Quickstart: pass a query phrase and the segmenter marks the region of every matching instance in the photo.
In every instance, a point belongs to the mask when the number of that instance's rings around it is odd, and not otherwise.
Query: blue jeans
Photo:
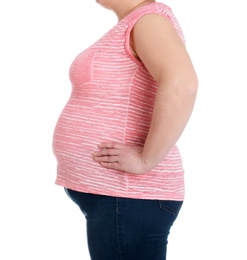
[[[87,239],[89,252],[92,260],[165,260],[166,256],[168,237],[170,229],[178,214],[182,205],[183,201],[154,200],[121,198],[108,196],[97,195],[65,189],[67,194],[79,207],[85,216],[87,225]]]

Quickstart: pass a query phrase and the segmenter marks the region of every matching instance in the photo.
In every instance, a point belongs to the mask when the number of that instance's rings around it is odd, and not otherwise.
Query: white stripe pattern
[[[127,16],[95,43],[75,58],[70,69],[70,78],[72,85],[72,93],[57,122],[53,139],[53,149],[58,163],[56,184],[79,191],[112,196],[147,199],[178,200],[184,200],[184,172],[180,155],[177,146],[174,146],[166,158],[154,170],[142,175],[135,175],[114,170],[105,169],[92,159],[92,154],[97,148],[97,144],[103,141],[116,141],[131,145],[143,146],[149,129],[157,84],[143,65],[132,57],[128,44],[129,34],[135,23],[142,15],[149,13],[156,13],[167,17],[174,25],[183,40],[183,35],[180,27],[170,8],[160,3],[152,3],[138,9]]]

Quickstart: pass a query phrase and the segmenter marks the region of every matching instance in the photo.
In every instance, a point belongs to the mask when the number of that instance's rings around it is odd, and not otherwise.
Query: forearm
[[[150,170],[156,166],[164,159],[171,149],[176,143],[181,135],[191,115],[195,101],[196,93],[196,84],[191,87],[171,87],[167,88],[161,85],[157,92],[153,110],[152,120],[149,132],[147,137],[145,143],[143,151],[143,161],[147,168],[147,170]]]

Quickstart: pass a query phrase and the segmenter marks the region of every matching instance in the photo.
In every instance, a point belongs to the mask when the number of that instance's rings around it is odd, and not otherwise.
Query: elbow
[[[198,79],[196,75],[195,75],[191,77],[186,81],[185,82],[187,83],[183,84],[182,84],[187,94],[188,95],[195,98],[197,94],[198,86],[199,84]]]
[[[199,82],[198,83],[198,78],[196,73],[194,72],[196,71],[190,71],[192,72],[188,73],[182,77],[177,81],[178,92],[182,94],[184,96],[191,97],[189,98],[195,99],[197,94]]]
[[[176,81],[176,84],[174,81],[173,87],[172,87],[174,95],[178,98],[185,99],[189,100],[194,101],[197,95],[198,85],[199,85],[198,80],[196,75],[192,75],[191,77],[181,78],[179,79],[181,80]]]
[[[187,73],[185,77],[185,74],[173,78],[169,81],[165,81],[161,82],[159,90],[161,92],[165,91],[164,92],[164,96],[168,96],[172,97],[176,100],[180,100],[179,103],[183,100],[194,103],[195,100],[197,95],[198,86],[199,84],[198,79],[196,73]]]

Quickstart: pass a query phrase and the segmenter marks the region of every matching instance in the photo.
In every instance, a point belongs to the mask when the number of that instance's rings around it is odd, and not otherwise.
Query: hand
[[[143,151],[143,147],[130,146],[115,142],[105,142],[98,145],[100,150],[93,153],[93,157],[95,161],[99,162],[103,167],[123,171],[128,173],[137,174],[142,174],[148,171],[148,170],[143,159],[142,153]]]

